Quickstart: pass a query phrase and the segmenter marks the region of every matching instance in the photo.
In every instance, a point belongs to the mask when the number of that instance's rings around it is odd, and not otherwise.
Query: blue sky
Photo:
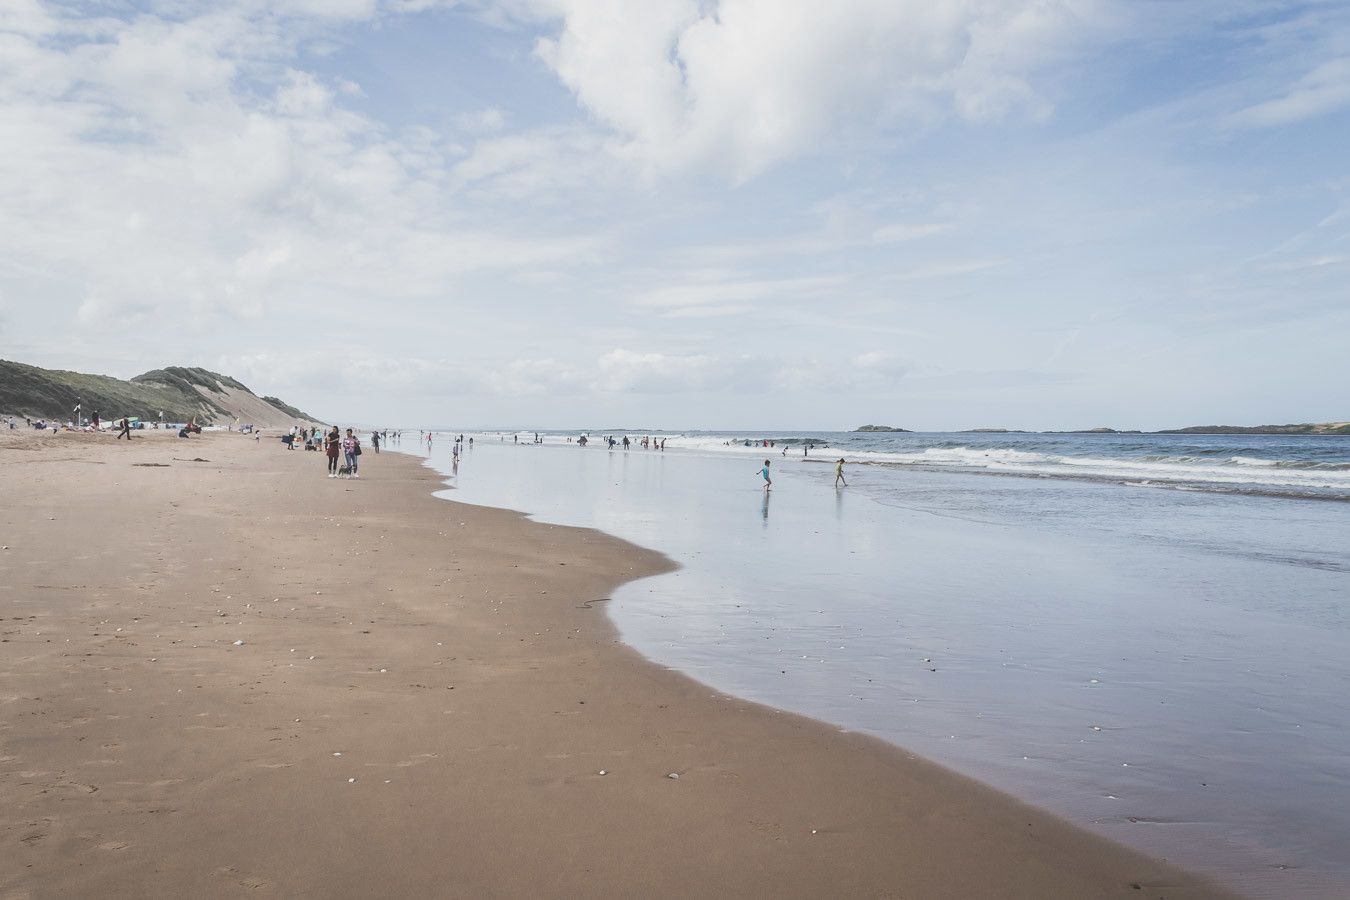
[[[372,423],[555,426],[626,422],[673,428],[844,428],[875,420],[918,429],[1136,427],[1347,419],[1350,293],[1350,9],[1344,2],[927,0],[653,0],[642,4],[600,0],[263,0],[67,3],[14,0],[0,12],[0,355],[41,364],[127,376],[166,364],[205,364],[319,414]]]

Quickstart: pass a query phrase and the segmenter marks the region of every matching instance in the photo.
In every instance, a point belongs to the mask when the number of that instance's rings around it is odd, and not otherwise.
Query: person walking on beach
[[[843,486],[847,486],[847,482],[844,478],[843,469],[845,460],[841,457],[836,464],[836,472],[835,487]]]
[[[380,444],[381,440],[379,431],[372,432],[372,444],[373,448],[377,454],[380,452]]]
[[[342,441],[338,427],[334,425],[325,436],[325,451],[328,463],[328,478],[337,478],[339,466],[339,452]]]
[[[353,430],[348,428],[342,444],[347,465],[352,478],[359,478],[358,468],[361,449],[359,441],[353,434]]]
[[[765,483],[764,487],[765,491],[770,491],[772,483],[770,472],[770,460],[765,459],[761,474]]]
[[[124,417],[120,423],[121,430],[117,436],[117,440],[125,437],[129,441],[131,438],[130,425],[128,417]]]

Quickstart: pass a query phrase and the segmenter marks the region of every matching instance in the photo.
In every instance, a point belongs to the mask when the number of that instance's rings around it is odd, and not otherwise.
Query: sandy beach
[[[228,896],[329,897],[1111,897],[1190,898],[1224,896],[1205,881],[1115,845],[881,741],[730,697],[646,660],[618,641],[601,602],[624,581],[667,570],[669,559],[598,532],[536,523],[517,513],[437,500],[438,477],[410,456],[366,453],[359,481],[326,479],[322,456],[222,432],[183,441],[154,431],[120,443],[110,436],[5,432],[0,447],[0,898]]]

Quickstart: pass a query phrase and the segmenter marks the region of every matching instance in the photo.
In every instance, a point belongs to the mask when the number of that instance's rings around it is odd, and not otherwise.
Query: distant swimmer
[[[841,457],[836,464],[836,475],[835,486],[839,487],[840,485],[847,486],[847,483],[844,477],[843,469],[845,460]]]
[[[771,489],[772,482],[770,474],[770,460],[766,459],[760,474],[761,474],[765,482],[764,489],[767,491]]]

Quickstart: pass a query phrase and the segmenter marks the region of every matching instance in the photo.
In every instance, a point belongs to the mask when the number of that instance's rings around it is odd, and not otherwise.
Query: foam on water
[[[1086,479],[1227,492],[1265,493],[1350,501],[1350,436],[1267,436],[964,434],[891,434],[807,432],[731,433],[629,432],[666,439],[666,451],[776,458],[799,456],[809,444],[811,457],[824,462],[842,457],[850,464],[902,467],[987,474]],[[584,432],[539,432],[546,443],[564,442]],[[521,441],[533,441],[535,432],[520,432]],[[593,431],[592,437],[623,432]]]

